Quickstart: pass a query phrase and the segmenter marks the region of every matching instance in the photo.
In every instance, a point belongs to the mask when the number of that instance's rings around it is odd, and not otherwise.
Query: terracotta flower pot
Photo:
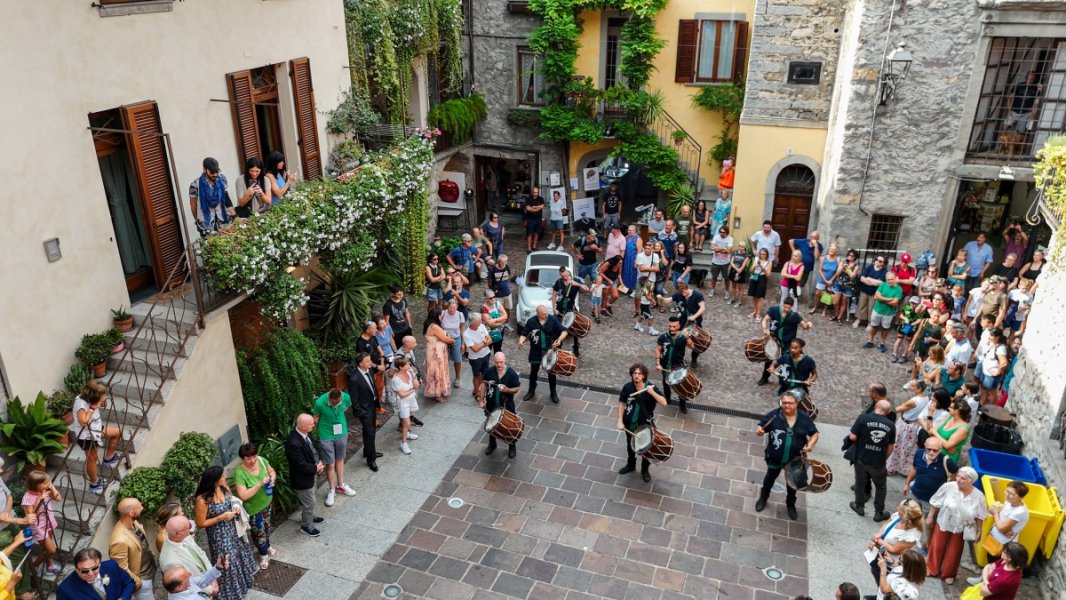
[[[113,325],[117,328],[122,332],[126,332],[131,331],[134,327],[134,317],[130,316],[128,318],[120,320],[117,319],[113,320]]]
[[[72,412],[68,412],[60,417],[61,420],[67,425],[71,425],[73,421],[73,416]]]
[[[104,376],[107,372],[107,368],[106,361],[102,361],[94,366],[93,364],[93,369],[94,377],[99,378]]]
[[[110,350],[112,354],[116,354],[122,352],[125,348],[124,340]]]

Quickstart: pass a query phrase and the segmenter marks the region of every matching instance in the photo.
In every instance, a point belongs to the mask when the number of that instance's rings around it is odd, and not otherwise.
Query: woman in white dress
[[[417,392],[421,385],[410,364],[404,356],[398,356],[393,363],[393,367],[396,371],[390,381],[389,388],[395,399],[395,405],[401,425],[401,434],[400,449],[405,454],[411,454],[408,441],[417,439],[417,435],[410,432],[411,420],[411,415],[418,410],[417,399]]]

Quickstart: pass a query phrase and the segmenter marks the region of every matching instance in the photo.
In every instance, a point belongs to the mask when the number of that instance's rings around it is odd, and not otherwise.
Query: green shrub
[[[272,333],[267,343],[252,353],[238,353],[237,361],[248,422],[249,439],[261,440],[278,433],[287,433],[297,415],[310,410],[314,400],[325,388],[325,372],[317,347],[308,337],[299,332],[287,329],[279,329]]]
[[[113,343],[109,332],[104,332],[95,334],[87,334],[83,336],[82,341],[79,347],[75,352],[75,355],[85,366],[90,367],[105,361],[111,354],[111,349],[117,344]]]
[[[79,394],[83,386],[89,381],[93,379],[93,373],[91,370],[80,363],[73,363],[63,381],[66,389],[74,394]]]
[[[487,107],[483,96],[474,93],[467,97],[449,100],[432,107],[427,114],[427,121],[430,126],[436,127],[448,134],[453,143],[462,143],[468,140],[477,122],[487,116]]]
[[[183,432],[179,438],[163,457],[160,465],[160,469],[167,485],[180,501],[185,501],[194,493],[202,473],[218,457],[219,453],[212,438],[206,434],[197,432]]]
[[[65,451],[65,446],[59,441],[68,431],[67,425],[47,411],[47,399],[43,392],[39,392],[34,402],[24,405],[18,396],[13,399],[7,405],[8,419],[0,427],[4,437],[0,451],[16,463],[20,472],[27,464],[40,465],[44,464],[48,455]]]
[[[136,467],[124,477],[115,495],[115,510],[117,511],[119,502],[124,499],[132,497],[138,499],[144,507],[144,514],[153,515],[167,501],[169,492],[166,479],[161,468],[147,467]]]

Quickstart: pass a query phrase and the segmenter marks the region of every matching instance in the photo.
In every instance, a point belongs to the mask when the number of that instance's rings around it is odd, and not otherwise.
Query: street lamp
[[[893,97],[896,87],[907,75],[914,58],[902,43],[884,57],[880,79],[880,105],[886,105],[889,99]]]

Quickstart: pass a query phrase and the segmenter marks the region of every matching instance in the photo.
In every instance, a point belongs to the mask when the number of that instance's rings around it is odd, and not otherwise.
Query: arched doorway
[[[778,175],[775,183],[773,211],[771,217],[772,226],[780,235],[783,241],[807,236],[815,190],[815,175],[809,167],[799,164],[793,164],[784,168]],[[780,260],[786,260],[788,256],[782,255]]]

